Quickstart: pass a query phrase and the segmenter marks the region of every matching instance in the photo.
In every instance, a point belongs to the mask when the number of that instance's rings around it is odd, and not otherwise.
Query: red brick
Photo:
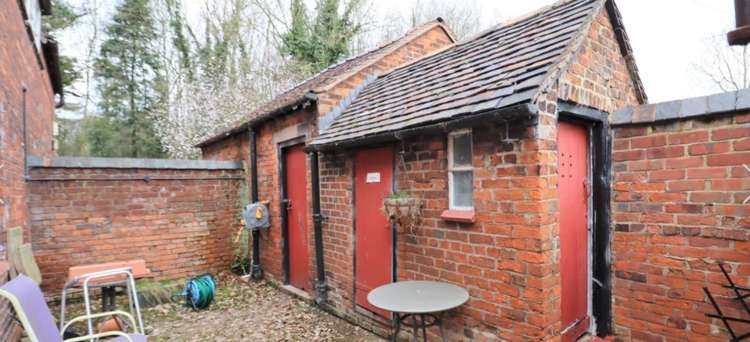
[[[667,182],[667,191],[686,191],[701,190],[705,189],[705,181],[701,180],[688,180],[684,181],[671,181]]]
[[[703,157],[688,157],[684,158],[671,158],[663,161],[666,169],[685,169],[699,167],[703,166],[705,163]]]
[[[727,169],[723,168],[713,167],[715,168],[710,168],[688,169],[687,172],[687,179],[705,179],[722,178],[726,178],[728,175]]]
[[[668,144],[672,145],[685,144],[689,144],[708,141],[709,136],[708,132],[704,131],[693,131],[695,132],[676,133],[668,135]]]
[[[731,199],[731,194],[724,192],[691,192],[690,195],[690,202],[715,203],[728,203]]]
[[[730,150],[730,144],[727,142],[723,142],[719,143],[710,143],[694,144],[689,146],[689,155],[701,155],[712,154],[725,153]]]
[[[666,135],[650,135],[652,136],[640,137],[631,139],[631,148],[635,149],[640,148],[645,148],[662,146],[666,145]]]
[[[743,115],[739,115],[735,116],[735,123],[739,124],[746,123],[750,123],[750,114],[741,114]]]
[[[725,140],[739,138],[746,138],[750,136],[750,127],[734,127],[730,128],[725,128],[713,130],[711,136],[712,140],[716,141],[719,140]]]
[[[750,152],[743,152],[741,153],[736,153],[715,155],[711,155],[707,156],[707,166],[726,166],[735,165],[750,164]]]
[[[750,139],[745,139],[741,140],[736,140],[734,143],[734,147],[735,151],[746,151],[750,150]]]
[[[639,160],[641,160],[645,158],[645,154],[644,150],[631,150],[627,151],[615,151],[613,154],[613,160],[616,161]]]
[[[685,178],[685,170],[658,170],[656,171],[651,171],[649,174],[649,179],[653,181],[666,180],[677,180]]]
[[[660,147],[648,149],[646,154],[648,159],[674,158],[681,157],[685,155],[685,150],[683,146],[670,146],[666,147]]]
[[[647,134],[648,132],[648,128],[646,127],[627,127],[616,130],[615,133],[616,138],[626,138],[630,137],[643,136]]]

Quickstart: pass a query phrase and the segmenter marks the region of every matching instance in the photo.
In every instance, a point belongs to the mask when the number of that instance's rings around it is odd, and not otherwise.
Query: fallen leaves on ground
[[[218,282],[218,288],[215,302],[206,310],[196,311],[179,304],[164,304],[143,310],[146,331],[150,341],[352,341],[366,342],[383,340],[373,334],[327,313],[308,303],[284,292],[264,282],[245,282],[235,276],[224,276]]]

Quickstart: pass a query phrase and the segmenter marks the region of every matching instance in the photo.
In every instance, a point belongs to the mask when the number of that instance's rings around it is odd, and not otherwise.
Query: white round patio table
[[[439,327],[441,336],[445,342],[442,324],[442,316],[447,311],[463,305],[469,298],[468,292],[461,287],[448,283],[432,281],[403,281],[383,285],[372,290],[367,297],[368,301],[374,306],[394,313],[394,332],[390,340],[395,341],[402,324],[409,326],[405,319],[412,317],[411,325],[414,335],[414,341],[418,340],[419,330],[421,328],[424,340],[427,340],[426,328],[435,325]]]

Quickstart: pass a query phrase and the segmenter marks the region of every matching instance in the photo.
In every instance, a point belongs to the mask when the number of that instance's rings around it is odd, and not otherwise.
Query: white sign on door
[[[379,172],[368,172],[366,178],[366,183],[379,183],[381,178],[381,177]]]

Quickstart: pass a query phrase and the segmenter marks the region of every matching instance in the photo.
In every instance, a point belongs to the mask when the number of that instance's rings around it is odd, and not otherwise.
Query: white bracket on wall
[[[743,204],[746,204],[750,203],[750,195],[748,195],[748,196],[743,202]],[[750,172],[750,167],[748,165],[744,164],[743,163],[744,168],[749,172]]]

